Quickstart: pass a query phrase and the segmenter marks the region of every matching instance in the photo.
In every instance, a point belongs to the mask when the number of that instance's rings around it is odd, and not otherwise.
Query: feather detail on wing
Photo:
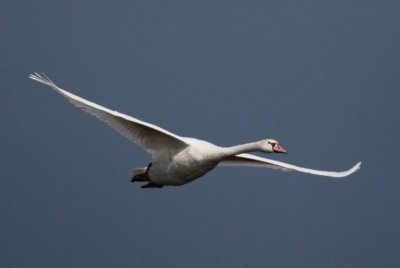
[[[182,138],[174,134],[155,125],[145,122],[124,114],[114,111],[82,98],[60,88],[54,83],[44,74],[33,73],[28,78],[44,84],[50,87],[68,99],[71,103],[94,116],[103,121],[129,139],[151,153],[162,147],[174,146],[176,149],[176,145],[184,147],[187,145]]]
[[[333,171],[324,171],[305,168],[270,159],[264,158],[249,154],[238,154],[240,155],[233,156],[225,160],[220,162],[219,165],[241,166],[262,167],[282,170],[283,171],[293,171],[312,174],[316,175],[323,176],[338,178],[345,177],[355,172],[360,168],[361,162],[359,162],[351,168],[349,170],[337,172]]]

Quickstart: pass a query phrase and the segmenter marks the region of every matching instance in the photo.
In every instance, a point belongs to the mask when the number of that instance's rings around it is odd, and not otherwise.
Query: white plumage
[[[161,187],[167,185],[181,185],[187,183],[204,175],[218,165],[229,165],[273,168],[285,171],[294,171],[323,176],[338,178],[350,175],[360,168],[361,161],[348,170],[340,172],[315,170],[296,166],[282,162],[248,154],[248,152],[258,151],[268,153],[286,153],[285,149],[280,146],[277,141],[270,139],[229,147],[220,147],[205,141],[192,138],[181,137],[157,126],[109,109],[84,99],[60,88],[43,74],[34,73],[28,77],[50,87],[65,97],[74,105],[95,116],[147,151],[152,154],[152,163],[147,167],[134,169],[132,181],[144,181],[149,182],[143,188]]]

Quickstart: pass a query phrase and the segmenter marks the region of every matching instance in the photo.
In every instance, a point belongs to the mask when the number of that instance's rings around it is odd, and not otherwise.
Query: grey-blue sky
[[[106,2],[4,1],[0,10],[1,41],[0,84],[0,114],[3,124],[1,133],[0,230],[0,265],[6,267],[95,267],[136,267],[173,266],[206,267],[227,266],[234,267],[255,266],[394,267],[398,265],[400,201],[397,165],[398,160],[399,34],[399,4],[394,1],[235,1],[134,1]],[[187,186],[146,192],[129,182],[129,168],[147,164],[150,156],[102,123],[76,109],[55,93],[26,79],[32,71],[44,71],[61,86],[95,102],[159,125],[179,134],[205,139],[224,146],[269,137],[277,139],[290,150],[288,155],[272,157],[291,163],[321,169],[345,169],[360,159],[364,163],[361,171],[346,180],[334,181],[306,175],[248,168],[221,168]]]

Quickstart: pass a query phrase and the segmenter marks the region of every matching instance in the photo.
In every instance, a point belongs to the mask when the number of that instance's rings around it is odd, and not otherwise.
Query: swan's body
[[[267,153],[287,153],[275,140],[270,139],[229,147],[220,147],[208,142],[191,138],[182,137],[156,126],[118,112],[113,111],[68,92],[60,88],[44,75],[36,74],[28,76],[34,80],[49,86],[68,99],[71,103],[102,120],[122,134],[152,154],[152,163],[147,167],[133,169],[134,177],[132,181],[145,181],[149,183],[143,187],[161,187],[167,185],[181,185],[187,183],[204,175],[218,165],[234,165],[264,167],[278,169],[285,171],[295,171],[336,178],[348,176],[360,168],[360,162],[347,171],[337,172],[316,170],[299,167],[278,161],[264,158],[249,154],[247,152],[261,151]]]
[[[222,155],[220,152],[220,147],[204,141],[188,138],[183,138],[183,139],[187,145],[183,147],[165,151],[161,154],[157,155],[153,158],[152,165],[149,171],[149,177],[151,181],[158,185],[181,185],[189,182],[204,175],[218,165],[218,164],[222,159]]]

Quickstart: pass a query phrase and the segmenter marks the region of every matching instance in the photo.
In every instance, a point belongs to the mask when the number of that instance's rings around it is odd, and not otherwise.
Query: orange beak
[[[285,154],[287,153],[286,149],[285,149],[279,145],[277,144],[276,143],[273,147],[273,151],[276,153],[285,153]]]

